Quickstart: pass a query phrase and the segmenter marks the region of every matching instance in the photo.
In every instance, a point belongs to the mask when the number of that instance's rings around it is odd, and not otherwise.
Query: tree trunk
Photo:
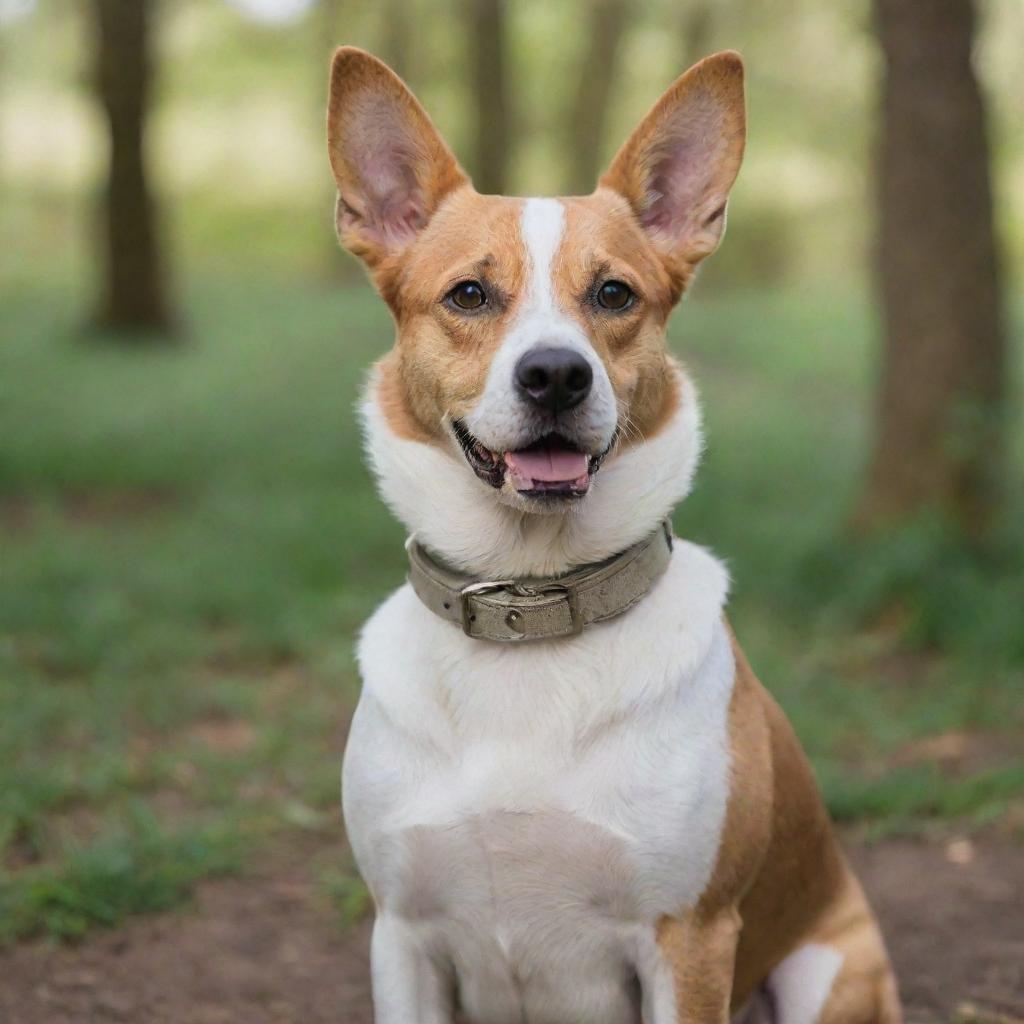
[[[132,332],[134,336],[167,334],[171,326],[154,202],[147,179],[144,145],[144,133],[151,81],[150,33],[153,7],[151,0],[93,0],[96,40],[96,79],[99,98],[105,115],[109,136],[109,174],[101,210],[104,280],[96,321],[99,327]]]
[[[710,44],[715,20],[711,0],[694,0],[684,10],[682,19],[683,51],[685,58],[684,68],[678,70],[682,71],[711,53]]]
[[[576,194],[589,193],[595,186],[600,170],[611,98],[629,12],[627,0],[592,0],[589,7],[588,37],[577,79],[577,89],[570,110],[566,138],[569,142],[568,192]]]
[[[411,65],[415,47],[415,41],[412,34],[415,26],[416,13],[412,8],[411,0],[381,0],[382,13],[384,18],[382,46],[382,57],[400,77],[412,84],[415,80]]]
[[[983,103],[971,63],[974,16],[971,0],[875,0],[876,26],[886,61],[878,176],[879,235],[876,265],[885,336],[874,452],[858,519],[868,527],[907,517],[929,506],[947,512],[968,535],[981,533],[994,510],[1001,462],[1005,351]]]
[[[482,194],[497,194],[505,192],[511,147],[511,106],[509,101],[506,76],[506,0],[468,0],[468,45],[470,50],[472,73],[470,81],[475,107],[475,151],[471,171],[475,186]]]

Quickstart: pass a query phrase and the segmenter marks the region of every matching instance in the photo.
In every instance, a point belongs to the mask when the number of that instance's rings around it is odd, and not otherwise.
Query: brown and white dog
[[[364,683],[345,757],[343,793],[348,835],[376,905],[372,965],[377,1024],[449,1024],[459,1015],[478,1024],[672,1024],[736,1020],[785,1024],[894,1024],[901,1019],[895,982],[874,917],[838,846],[806,760],[783,714],[754,677],[726,622],[727,572],[710,552],[676,539],[663,572],[632,609],[561,638],[511,644],[476,638],[428,608],[408,584],[391,595],[365,627],[358,652]],[[342,243],[365,261],[398,326],[396,344],[373,371],[363,406],[367,449],[385,500],[432,558],[478,581],[532,581],[602,562],[651,536],[689,490],[702,443],[697,395],[684,370],[666,351],[665,324],[700,261],[715,249],[724,231],[726,199],[741,163],[745,134],[742,63],[733,52],[708,57],[677,80],[638,126],[589,197],[525,199],[478,195],[417,101],[394,73],[366,52],[342,47],[332,61],[328,120],[329,156],[338,187],[337,227]]]

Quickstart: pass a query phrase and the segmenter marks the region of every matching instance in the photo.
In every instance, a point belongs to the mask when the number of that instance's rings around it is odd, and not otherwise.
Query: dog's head
[[[549,569],[595,554],[598,543],[560,544],[552,540],[591,524],[612,551],[652,527],[687,490],[699,443],[695,394],[665,346],[665,323],[700,262],[716,248],[724,231],[727,196],[741,163],[745,133],[742,63],[732,52],[706,58],[676,81],[627,140],[591,196],[557,199],[522,199],[478,194],[417,101],[393,71],[364,51],[344,47],[335,54],[331,74],[328,125],[329,155],[338,188],[337,229],[342,243],[365,261],[397,324],[396,344],[378,366],[368,394],[369,447],[387,498],[406,522],[456,561],[483,570],[479,550],[441,539],[456,529],[542,534],[548,554],[482,562],[511,571]],[[613,507],[630,521],[607,522]]]

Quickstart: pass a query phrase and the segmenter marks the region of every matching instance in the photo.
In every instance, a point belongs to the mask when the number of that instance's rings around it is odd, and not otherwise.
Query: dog
[[[329,84],[328,150],[338,192],[336,226],[341,243],[364,261],[396,324],[396,344],[373,368],[362,407],[366,449],[384,499],[409,532],[409,581],[383,603],[362,631],[358,655],[363,685],[343,761],[343,808],[350,844],[376,906],[371,955],[376,1024],[708,1024],[898,1024],[901,1014],[893,972],[872,911],[841,853],[806,759],[781,711],[755,678],[725,619],[727,571],[708,551],[673,536],[667,518],[689,491],[702,444],[695,385],[666,349],[665,324],[700,264],[719,244],[745,143],[743,64],[735,52],[716,53],[682,75],[646,115],[588,197],[522,199],[478,194],[418,102],[395,73],[365,51],[343,46],[334,56]]]

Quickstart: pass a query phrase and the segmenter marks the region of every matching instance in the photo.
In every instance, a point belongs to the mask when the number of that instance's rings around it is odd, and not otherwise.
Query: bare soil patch
[[[897,972],[908,1021],[931,1022],[971,1016],[986,1021],[1024,1021],[1024,847],[1007,840],[991,838],[983,840],[922,841],[898,840],[849,847],[850,858],[878,914]]]
[[[0,1020],[7,1024],[94,1024],[120,1022],[135,1024],[306,1024],[369,1024],[368,923],[344,931],[317,893],[304,856],[246,877],[201,884],[192,907],[180,912],[133,920],[115,931],[94,934],[73,947],[34,942],[0,953]]]
[[[200,887],[193,907],[183,912],[135,920],[114,932],[94,934],[75,947],[36,942],[0,952],[0,1021],[13,1024],[371,1024],[368,972],[368,923],[344,931],[312,884],[310,850],[303,849],[247,878],[211,882]],[[983,840],[933,841],[890,840],[873,845],[849,844],[851,857],[881,918],[898,969],[909,1022],[949,1022],[973,1005],[978,1020],[1024,1021],[1024,847],[991,836]]]

